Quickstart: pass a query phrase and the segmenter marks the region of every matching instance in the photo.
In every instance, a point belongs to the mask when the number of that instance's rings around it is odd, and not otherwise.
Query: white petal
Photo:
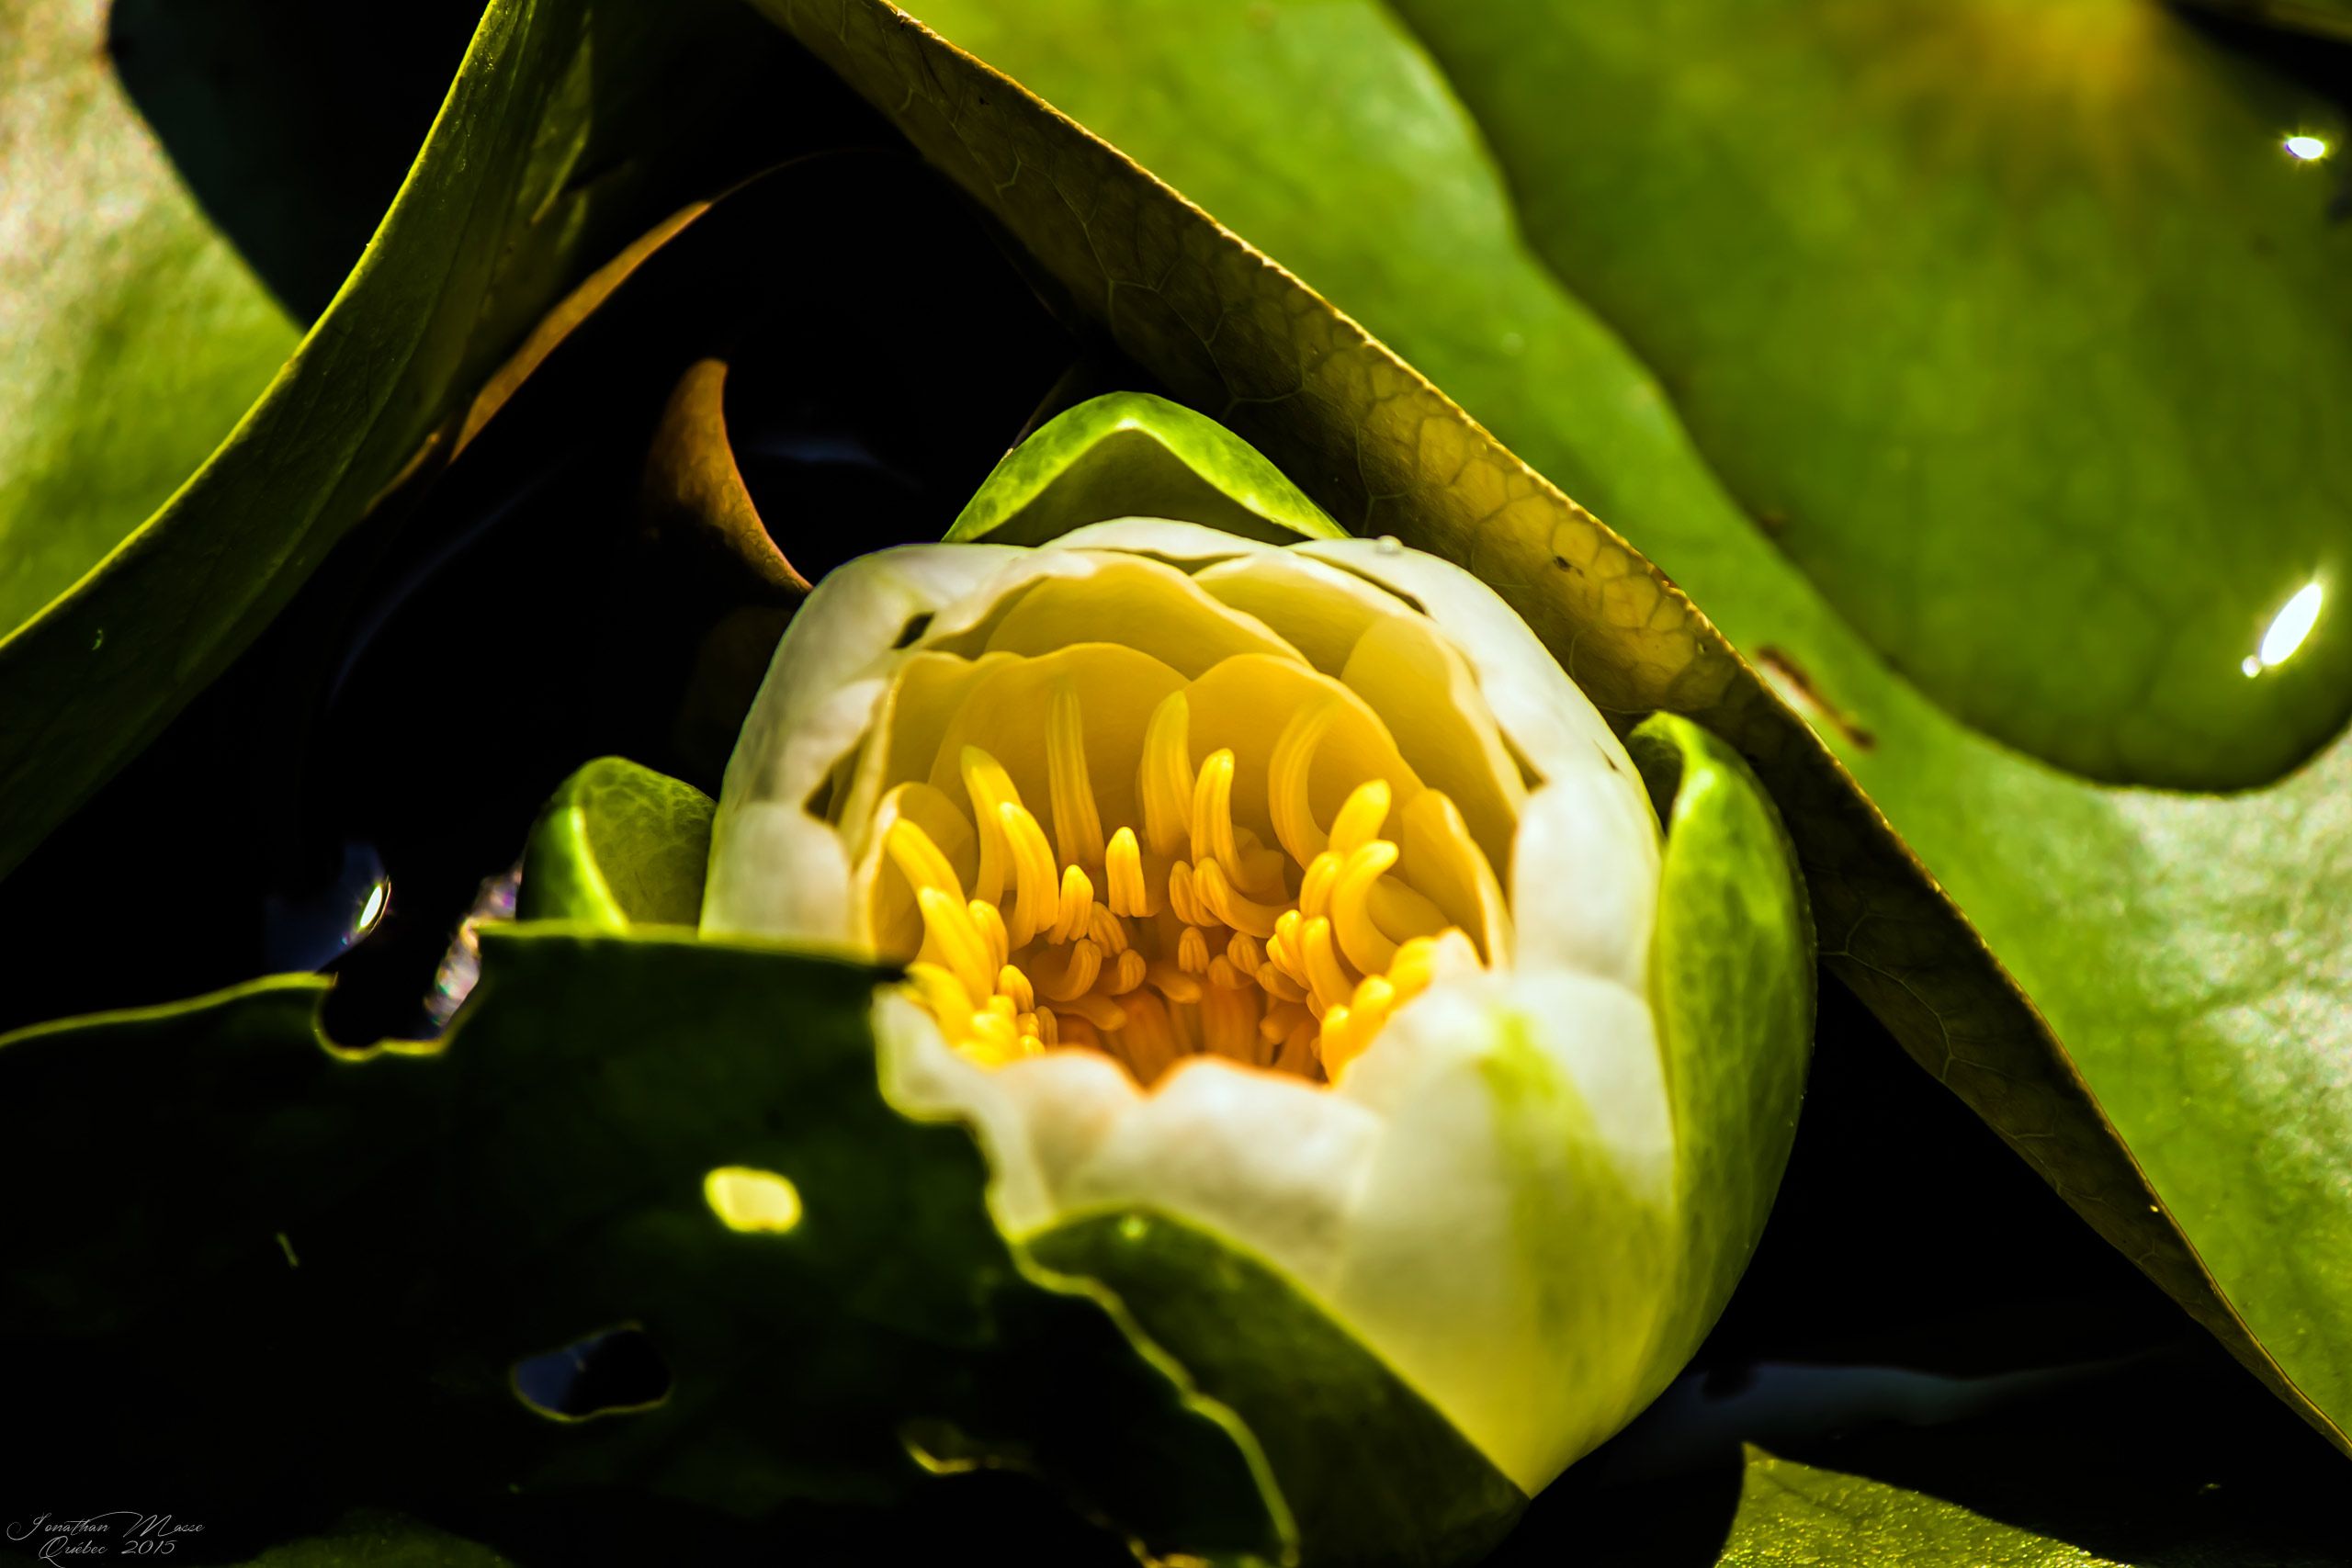
[[[1565,772],[1529,796],[1523,806],[1512,851],[1511,903],[1516,936],[1514,964],[1525,972],[1564,967],[1613,981],[1645,998],[1647,963],[1655,922],[1661,860],[1656,815],[1645,795],[1634,795],[1615,775],[1589,769]]]
[[[1119,550],[1152,556],[1179,564],[1204,563],[1237,556],[1271,552],[1283,547],[1244,538],[1204,525],[1156,518],[1129,517],[1086,525],[1039,547],[1047,552],[1069,549]]]
[[[828,821],[808,810],[806,803],[837,761],[856,747],[886,687],[883,680],[872,677],[838,687],[813,705],[795,702],[797,722],[755,727],[748,722],[729,768],[716,816],[700,925],[704,934],[820,942],[852,942],[862,927],[853,905],[850,849]],[[764,687],[752,710],[757,720],[768,688]]]
[[[1340,1270],[1329,1297],[1339,1316],[1531,1494],[1616,1428],[1645,1393],[1650,1343],[1671,1275],[1671,1127],[1649,1010],[1623,987],[1573,975],[1490,975],[1434,988],[1399,1011],[1346,1077],[1339,1095],[1383,1112],[1389,1124],[1348,1226]]]
[[[1193,1223],[1256,1253],[1313,1292],[1329,1289],[1346,1224],[1382,1134],[1382,1120],[1364,1107],[1296,1077],[1252,1068],[1217,1057],[1197,1056],[1180,1065],[1116,1124],[1059,1187],[1056,1198],[1067,1211],[1143,1204]]]
[[[853,933],[846,851],[827,848],[816,833],[831,831],[805,810],[808,798],[864,733],[883,691],[889,651],[917,617],[930,615],[1025,552],[1010,547],[907,547],[855,558],[826,576],[795,615],[774,657],[730,757],[713,828],[711,874],[705,895],[702,923],[705,932],[824,941],[845,940]]]
[[[994,1081],[1019,1116],[1049,1200],[1057,1211],[1070,1207],[1068,1192],[1074,1175],[1143,1100],[1143,1092],[1125,1067],[1103,1053],[1081,1047],[1052,1049],[994,1070]],[[1024,1230],[1046,1224],[1054,1216],[1042,1213],[1033,1217]]]

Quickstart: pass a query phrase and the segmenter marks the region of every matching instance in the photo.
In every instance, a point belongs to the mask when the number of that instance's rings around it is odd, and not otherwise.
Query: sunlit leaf
[[[1390,15],[1356,6],[928,7],[932,15],[1296,267],[1504,431],[1519,430],[1570,490],[1607,488],[1616,511],[1770,680],[1778,702],[1673,586],[1336,311],[1087,132],[883,5],[768,5],[1012,228],[1081,300],[1099,301],[1120,344],[1256,444],[1356,532],[1390,533],[1476,570],[1511,601],[1604,707],[1633,716],[1660,707],[1699,717],[1754,761],[1788,818],[1810,881],[1826,962],[1886,1019],[1916,1056],[1986,1118],[2094,1224],[2338,1444],[2352,1399],[2352,1202],[2335,1178],[2352,1158],[2352,1116],[2325,1064],[2352,1045],[2352,937],[2318,912],[2352,898],[2352,840],[2337,807],[2352,794],[2352,746],[2339,741],[2277,786],[2217,800],[2109,789],[2047,770],[1971,731],[1898,677],[1725,494],[1645,372],[1526,249],[1501,181],[1478,170],[1477,124]]]

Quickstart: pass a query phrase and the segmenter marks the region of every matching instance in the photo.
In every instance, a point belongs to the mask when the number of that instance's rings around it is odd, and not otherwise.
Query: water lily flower
[[[1423,1397],[1528,1495],[1624,1423],[1688,1358],[1747,1258],[1784,1155],[1809,1033],[1811,954],[1802,897],[1769,805],[1729,752],[1682,726],[1713,790],[1770,841],[1736,868],[1675,861],[1634,757],[1524,623],[1478,578],[1391,540],[1311,537],[1278,544],[1179,519],[1131,517],[1090,524],[1028,546],[970,541],[893,548],[847,563],[816,588],[782,641],[724,781],[702,917],[705,933],[832,944],[903,964],[908,979],[876,1004],[886,1088],[901,1109],[968,1121],[989,1155],[998,1222],[1019,1240],[1096,1213],[1145,1211],[1174,1218],[1272,1268]]]

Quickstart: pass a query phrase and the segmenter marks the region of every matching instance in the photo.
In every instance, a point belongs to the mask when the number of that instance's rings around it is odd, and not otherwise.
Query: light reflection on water
[[[2257,651],[2242,661],[2242,673],[2251,678],[2285,661],[2303,646],[2317,623],[2325,597],[2324,583],[2314,579],[2293,594],[2274,616],[2265,632]]]

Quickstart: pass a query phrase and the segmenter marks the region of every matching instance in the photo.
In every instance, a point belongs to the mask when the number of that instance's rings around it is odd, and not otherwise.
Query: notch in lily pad
[[[1308,537],[1346,538],[1347,532],[1259,453],[1212,419],[1160,397],[1121,391],[1081,402],[1048,421],[1000,461],[945,536],[948,541],[1036,546],[1090,524],[1136,515],[1201,523],[1243,537],[1280,546]]]
[[[668,1399],[673,1378],[650,1336],[637,1324],[624,1324],[588,1336],[563,1348],[517,1360],[510,1372],[514,1395],[532,1410],[557,1421],[576,1422],[605,1416],[630,1414],[656,1408]]]

